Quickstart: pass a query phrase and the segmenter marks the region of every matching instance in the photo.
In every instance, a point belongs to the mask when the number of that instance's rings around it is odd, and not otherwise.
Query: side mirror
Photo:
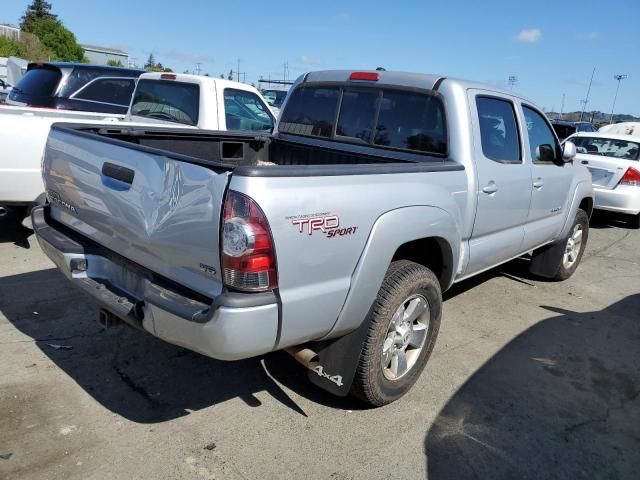
[[[566,141],[563,145],[562,157],[564,162],[568,163],[573,161],[576,155],[576,147],[574,143],[570,141]]]
[[[554,149],[551,145],[547,144],[540,144],[536,149],[536,157],[537,161],[542,162],[553,162],[557,159],[555,154]]]

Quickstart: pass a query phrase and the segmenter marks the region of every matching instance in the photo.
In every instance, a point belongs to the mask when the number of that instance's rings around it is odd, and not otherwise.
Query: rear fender
[[[452,263],[445,270],[448,274],[441,279],[443,291],[452,284],[452,277],[457,268],[460,245],[460,235],[454,219],[445,210],[435,207],[415,206],[393,210],[379,217],[372,229],[364,249],[352,276],[351,285],[344,305],[333,329],[322,341],[308,343],[310,349],[317,353],[317,366],[309,372],[309,379],[318,386],[336,395],[343,396],[349,393],[359,358],[369,325],[370,311],[395,253],[401,245],[416,240],[427,238],[437,238],[450,248],[450,254],[444,256],[443,261]]]

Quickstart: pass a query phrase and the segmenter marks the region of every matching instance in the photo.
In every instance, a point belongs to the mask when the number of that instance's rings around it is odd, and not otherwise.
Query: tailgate
[[[192,163],[183,157],[92,134],[54,127],[48,138],[44,161],[44,180],[51,204],[51,217],[105,247],[159,274],[209,297],[217,296],[222,290],[219,249],[219,229],[223,197],[231,171]]]

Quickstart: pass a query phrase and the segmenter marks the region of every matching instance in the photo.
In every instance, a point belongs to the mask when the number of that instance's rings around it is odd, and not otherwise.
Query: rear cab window
[[[444,104],[438,95],[390,88],[338,86],[307,86],[303,85],[293,91],[280,120],[279,131],[287,134],[317,137],[341,141],[365,144],[376,147],[434,155],[447,156],[447,134]]]
[[[151,80],[143,79],[138,81],[138,85],[135,91],[135,95],[131,105],[131,115],[150,118],[194,126],[198,124],[200,94],[199,85],[193,83],[179,82],[168,80]]]
[[[28,70],[25,74],[17,83],[15,87],[16,93],[37,96],[52,96],[56,91],[63,74],[58,68],[52,67],[38,67]]]

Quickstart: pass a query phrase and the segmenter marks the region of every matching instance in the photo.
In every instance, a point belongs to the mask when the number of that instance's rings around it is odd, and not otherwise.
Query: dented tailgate
[[[45,184],[51,204],[51,217],[94,241],[155,272],[209,297],[217,296],[222,290],[219,249],[219,227],[224,192],[231,172],[190,162],[179,156],[171,157],[154,150],[92,134],[53,127],[46,146],[43,168]]]

